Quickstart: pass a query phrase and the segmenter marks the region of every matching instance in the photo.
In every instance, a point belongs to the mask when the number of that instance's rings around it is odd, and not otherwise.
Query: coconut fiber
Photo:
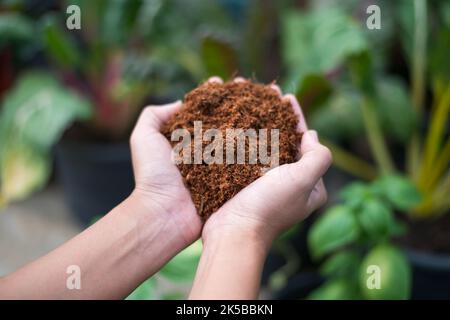
[[[162,132],[170,141],[172,132],[176,129],[184,128],[188,130],[194,142],[194,121],[201,121],[203,133],[210,128],[219,129],[222,133],[225,142],[226,136],[226,129],[255,129],[257,133],[259,129],[279,129],[279,165],[296,161],[297,153],[297,147],[301,139],[301,134],[297,132],[298,119],[289,101],[281,98],[277,91],[267,85],[257,84],[250,81],[228,82],[222,84],[208,81],[185,95],[182,108],[164,126]],[[246,141],[246,158],[244,164],[231,164],[226,161],[226,150],[223,151],[223,164],[208,164],[204,162],[197,164],[193,163],[189,164],[177,164],[186,186],[190,191],[194,203],[201,218],[205,220],[242,189],[262,175],[271,165],[259,162],[250,165],[248,157],[248,141]],[[270,133],[265,141],[270,156]],[[207,146],[212,141],[203,141],[203,147]],[[172,146],[176,145],[179,141],[172,141]]]

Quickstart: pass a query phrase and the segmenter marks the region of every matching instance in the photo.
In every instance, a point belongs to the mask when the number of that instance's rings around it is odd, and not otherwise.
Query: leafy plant
[[[313,225],[308,235],[308,241],[310,252],[315,259],[321,259],[327,256],[320,269],[321,274],[326,278],[326,282],[310,295],[311,299],[407,299],[410,294],[410,266],[401,251],[391,244],[391,239],[405,232],[405,226],[395,218],[394,211],[407,211],[421,202],[421,195],[412,183],[404,177],[394,175],[382,177],[369,184],[358,182],[353,183],[343,189],[340,195],[342,203],[328,209]],[[368,285],[371,265],[379,269],[380,283],[380,288],[373,288]]]
[[[450,202],[447,196],[450,192],[450,179],[448,171],[450,160],[450,140],[446,132],[450,106],[450,71],[447,58],[450,54],[448,22],[445,18],[448,7],[442,6],[432,11],[425,0],[415,0],[390,4],[386,1],[381,1],[380,6],[389,8],[404,36],[401,40],[410,68],[410,92],[402,79],[388,73],[386,61],[380,61],[379,49],[372,45],[374,37],[381,37],[377,30],[373,31],[364,30],[364,21],[358,21],[358,17],[347,13],[343,8],[318,7],[308,13],[288,12],[285,17],[286,22],[283,26],[283,51],[284,63],[289,71],[285,87],[294,89],[308,115],[309,123],[321,133],[324,142],[334,153],[334,165],[360,178],[370,181],[380,176],[404,172],[424,195],[421,203],[409,210],[413,217],[424,217],[437,216],[450,210]],[[364,136],[374,163],[367,161],[367,155],[362,156],[348,151],[339,145],[350,144]],[[429,89],[433,97],[427,130],[423,134],[420,120],[426,118],[426,93]],[[400,165],[393,160],[391,144],[404,146],[404,157],[396,150],[396,159],[405,160]],[[429,29],[429,15],[439,13],[435,23],[442,27],[439,31]],[[395,32],[383,33],[383,47],[395,41]],[[432,46],[428,46],[427,40],[432,30],[436,41]]]
[[[5,46],[17,55],[21,54],[19,48],[11,45],[19,41],[29,54],[41,53],[49,66],[45,70],[27,71],[16,80],[14,87],[2,103],[0,117],[0,132],[3,143],[0,147],[0,203],[21,199],[46,183],[51,168],[51,148],[61,137],[63,132],[75,122],[79,124],[78,128],[88,139],[117,140],[126,138],[140,110],[148,99],[164,100],[177,98],[211,73],[218,72],[226,78],[236,71],[237,55],[227,40],[226,31],[234,28],[228,16],[217,3],[198,1],[185,2],[178,0],[163,1],[119,0],[113,2],[78,0],[60,4],[61,11],[50,11],[31,18],[26,11],[21,11],[21,0],[14,5],[1,4],[0,19],[0,52]],[[83,13],[81,30],[68,31],[65,25],[66,14],[64,10],[68,4],[78,5]]]
[[[81,120],[90,118],[91,112],[91,106],[88,100],[73,92],[61,86],[59,82],[50,75],[40,72],[31,72],[22,76],[15,87],[4,99],[0,116],[0,138],[3,142],[0,146],[0,175],[1,179],[0,192],[0,204],[23,198],[43,184],[46,180],[50,171],[50,160],[48,154],[51,147],[60,137],[67,125],[77,119]]]

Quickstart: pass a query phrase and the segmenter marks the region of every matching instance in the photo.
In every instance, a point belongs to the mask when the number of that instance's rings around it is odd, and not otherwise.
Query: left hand
[[[157,212],[167,224],[174,225],[181,236],[185,246],[199,238],[202,226],[201,220],[198,215],[190,194],[184,185],[181,174],[171,158],[171,145],[164,135],[159,132],[161,127],[183,104],[178,101],[167,105],[146,107],[142,112],[131,136],[130,141],[135,179],[135,189],[130,199],[152,212]]]

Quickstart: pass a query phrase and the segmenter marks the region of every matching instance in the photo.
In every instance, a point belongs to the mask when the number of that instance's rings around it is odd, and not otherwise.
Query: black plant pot
[[[413,273],[412,294],[411,299],[450,299],[450,255],[441,255],[429,253],[423,251],[419,251],[407,249],[406,252],[411,263]]]
[[[98,144],[63,141],[56,148],[56,162],[58,174],[63,186],[65,197],[69,207],[78,220],[83,226],[87,226],[92,223],[93,219],[107,213],[129,195],[133,189],[134,183],[129,145],[124,143],[118,144]]]

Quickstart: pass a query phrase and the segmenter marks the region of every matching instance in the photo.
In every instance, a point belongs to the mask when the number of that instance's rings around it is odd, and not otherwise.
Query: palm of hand
[[[136,191],[144,195],[142,198],[150,200],[149,206],[157,207],[157,210],[171,216],[167,219],[172,219],[189,240],[195,240],[200,233],[202,224],[195,207],[189,192],[184,185],[181,174],[176,166],[171,159],[171,148],[170,144],[164,136],[159,132],[159,128],[169,115],[167,112],[167,107],[159,109],[156,107],[152,107],[145,110],[141,116],[131,138],[131,146],[133,158],[133,164],[135,175]],[[177,103],[170,106],[178,107]],[[164,110],[166,113],[160,112]]]

